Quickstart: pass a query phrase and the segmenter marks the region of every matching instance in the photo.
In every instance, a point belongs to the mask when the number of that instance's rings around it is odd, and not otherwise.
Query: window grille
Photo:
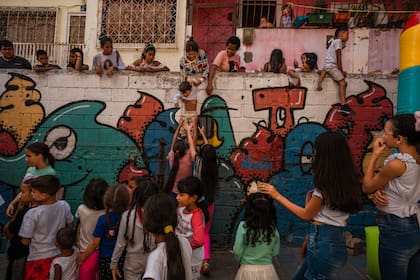
[[[240,22],[243,27],[259,27],[261,17],[265,17],[268,21],[276,26],[277,16],[275,14],[281,12],[281,3],[277,4],[278,1],[274,0],[265,0],[261,1],[251,0],[241,0],[241,18]]]
[[[18,42],[25,43],[29,42],[34,43],[54,43],[55,39],[56,11],[54,8],[32,8],[4,7],[0,7],[0,37],[5,38],[13,42]]]
[[[138,44],[144,44],[149,43],[158,44],[164,47],[171,47],[175,45],[177,4],[176,0],[103,0],[102,5],[102,15],[100,32],[105,34],[113,39],[114,44],[118,47],[132,47],[139,48]]]
[[[69,19],[68,44],[84,44],[85,26],[86,19],[85,15],[71,15],[70,14]]]

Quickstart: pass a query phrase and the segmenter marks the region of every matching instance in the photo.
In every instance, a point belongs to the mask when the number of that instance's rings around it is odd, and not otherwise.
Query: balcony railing
[[[84,50],[84,44],[77,44],[55,43],[22,43],[14,42],[15,55],[17,55],[25,58],[33,65],[37,64],[36,55],[36,50],[42,49],[46,51],[49,57],[49,62],[60,66],[65,69],[68,63],[69,55],[71,49],[76,47]]]

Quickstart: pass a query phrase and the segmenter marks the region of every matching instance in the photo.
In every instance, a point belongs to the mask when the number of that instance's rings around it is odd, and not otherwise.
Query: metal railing
[[[37,64],[36,53],[37,50],[42,49],[46,51],[49,57],[49,62],[61,66],[64,70],[68,63],[69,53],[72,48],[76,48],[84,49],[84,44],[78,44],[56,43],[24,43],[14,42],[13,45],[14,45],[15,55],[20,56],[25,58],[33,65]]]

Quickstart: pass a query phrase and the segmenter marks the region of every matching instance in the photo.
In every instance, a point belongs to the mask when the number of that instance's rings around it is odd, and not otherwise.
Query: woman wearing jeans
[[[303,263],[295,274],[294,279],[337,279],[336,274],[337,270],[345,265],[347,258],[346,246],[343,236],[343,229],[350,215],[359,211],[362,207],[359,179],[352,158],[349,147],[344,136],[331,132],[325,132],[317,137],[314,148],[314,160],[313,165],[315,190],[304,208],[291,202],[277,191],[273,186],[265,183],[259,183],[259,191],[270,195],[287,209],[303,220],[310,221],[308,235],[307,255]]]
[[[375,203],[378,207],[377,219],[380,232],[379,243],[379,262],[382,280],[393,279],[419,279],[420,275],[420,207],[418,203],[420,199],[420,111],[415,114],[408,114],[396,115],[385,124],[382,137],[378,138],[374,143],[372,156],[363,180],[363,192],[368,193],[376,192],[374,198]],[[391,155],[385,160],[383,168],[375,175],[375,165],[380,155],[387,148],[397,148],[399,152]]]

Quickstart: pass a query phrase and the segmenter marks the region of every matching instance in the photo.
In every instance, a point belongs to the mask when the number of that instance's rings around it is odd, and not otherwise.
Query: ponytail
[[[167,193],[171,192],[173,188],[175,183],[175,179],[178,172],[180,159],[185,155],[186,151],[185,143],[181,140],[177,140],[173,147],[174,156],[173,165],[170,171],[170,172],[167,183],[166,184],[163,191]]]
[[[54,168],[55,166],[55,159],[51,153],[50,154],[49,148],[45,143],[41,142],[34,142],[25,148],[35,154],[42,154],[43,157],[46,162]]]
[[[175,234],[171,225],[165,227],[165,238],[167,257],[167,280],[185,280],[185,269],[182,258],[182,251],[179,240]],[[167,230],[168,227],[171,230]]]

